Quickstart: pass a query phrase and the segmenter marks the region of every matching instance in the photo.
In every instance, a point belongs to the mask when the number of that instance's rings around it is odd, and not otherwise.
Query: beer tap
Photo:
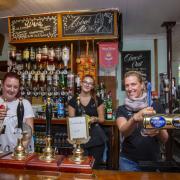
[[[51,134],[51,128],[52,112],[52,108],[51,99],[49,98],[47,99],[46,110],[46,145],[43,151],[43,154],[38,158],[41,160],[47,162],[53,162],[51,161],[55,160],[55,153],[51,145],[51,139],[52,141]]]
[[[18,136],[17,143],[16,147],[14,149],[14,153],[13,151],[12,157],[17,160],[21,160],[25,159],[25,158],[27,155],[27,153],[24,146],[22,140],[23,142],[23,122],[24,112],[24,108],[22,100],[22,98],[20,98],[19,101],[19,103],[17,107],[17,132],[16,132]]]
[[[46,110],[46,134],[47,136],[51,136],[51,127],[52,113],[52,108],[51,99],[49,98],[47,99]]]
[[[22,98],[20,98],[19,103],[17,107],[17,117],[18,123],[17,127],[19,130],[20,128],[22,132],[23,130],[23,126],[22,128],[23,124],[22,126],[23,122],[24,112],[24,108],[22,100]]]

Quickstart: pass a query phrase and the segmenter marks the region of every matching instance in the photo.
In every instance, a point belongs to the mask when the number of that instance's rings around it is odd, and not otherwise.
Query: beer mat
[[[68,172],[79,173],[83,173],[92,174],[92,169],[94,162],[94,158],[92,157],[87,157],[87,159],[86,160],[82,162],[77,164],[78,163],[76,163],[70,159],[68,158],[64,158],[64,159],[60,165],[59,168],[60,166],[60,171],[63,172]]]
[[[51,162],[47,162],[39,159],[40,156],[36,154],[31,160],[27,162],[26,167],[28,169],[34,170],[51,171],[59,171],[59,165],[62,161],[64,158],[64,156],[62,155],[57,155],[55,156],[55,160],[54,160]]]
[[[4,156],[0,159],[0,166],[3,167],[11,168],[15,168],[19,169],[20,168],[25,168],[25,166],[28,160],[29,161],[32,157],[33,159],[34,154],[29,154],[24,158],[26,159],[20,160],[15,159],[12,155],[12,152]]]

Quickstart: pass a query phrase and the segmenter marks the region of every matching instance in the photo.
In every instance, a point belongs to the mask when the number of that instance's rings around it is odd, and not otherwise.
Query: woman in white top
[[[4,128],[5,126],[4,132],[0,132],[0,150],[4,152],[9,151],[13,151],[15,146],[17,145],[17,116],[17,107],[19,103],[20,89],[20,76],[13,72],[8,72],[4,77],[3,81],[2,82],[2,96],[0,96],[0,123]],[[33,121],[34,115],[32,107],[29,101],[25,99],[23,99],[24,112],[23,123],[27,124],[30,128],[31,127],[33,133]],[[23,143],[26,147],[31,148],[29,149],[33,151],[34,147],[33,142],[31,137],[29,140]]]

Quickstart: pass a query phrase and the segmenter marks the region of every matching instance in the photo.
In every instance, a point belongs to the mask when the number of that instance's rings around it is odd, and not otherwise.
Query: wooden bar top
[[[180,173],[170,173],[160,172],[162,173],[156,172],[122,172],[118,171],[98,170],[93,170],[93,174],[94,174],[91,179],[88,174],[86,177],[86,175],[74,173],[67,173],[42,171],[32,170],[14,169],[6,168],[8,169],[2,168],[0,168],[0,179],[5,179],[9,180],[13,179],[17,179],[30,180],[28,179],[35,180],[40,180],[44,179],[53,180],[83,180],[87,179],[110,180],[168,180],[172,179],[175,180],[179,180],[180,178]]]

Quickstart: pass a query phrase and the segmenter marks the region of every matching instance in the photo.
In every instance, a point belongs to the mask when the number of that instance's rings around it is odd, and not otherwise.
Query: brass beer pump
[[[17,145],[14,149],[14,151],[12,155],[13,158],[17,160],[22,160],[26,158],[27,154],[25,147],[23,145],[23,137],[24,137],[26,133],[23,133],[23,122],[24,112],[24,108],[22,100],[22,97],[21,99],[20,97],[19,102],[17,109],[17,118],[18,122],[17,129],[18,130],[17,133],[18,137],[17,141]]]
[[[46,110],[46,145],[44,149],[43,150],[43,154],[38,158],[41,160],[47,162],[53,162],[51,161],[55,160],[55,153],[51,145],[51,139],[52,141],[51,134],[51,128],[52,112],[52,106],[50,98],[47,99]]]
[[[70,133],[69,120],[68,123],[68,130],[69,138],[67,139],[69,143],[74,145],[74,149],[72,153],[74,153],[69,157],[69,161],[70,160],[78,164],[83,163],[81,162],[87,161],[85,160],[89,157],[85,156],[84,155],[84,151],[82,147],[81,148],[81,144],[85,144],[86,143],[90,140],[89,131],[90,125],[89,127],[90,123],[90,118],[89,116],[85,114],[85,111],[80,102],[80,98],[78,95],[77,100],[78,110],[78,114],[80,117],[84,117],[86,122],[86,136],[88,137],[84,138],[80,138],[74,139],[70,138]]]

